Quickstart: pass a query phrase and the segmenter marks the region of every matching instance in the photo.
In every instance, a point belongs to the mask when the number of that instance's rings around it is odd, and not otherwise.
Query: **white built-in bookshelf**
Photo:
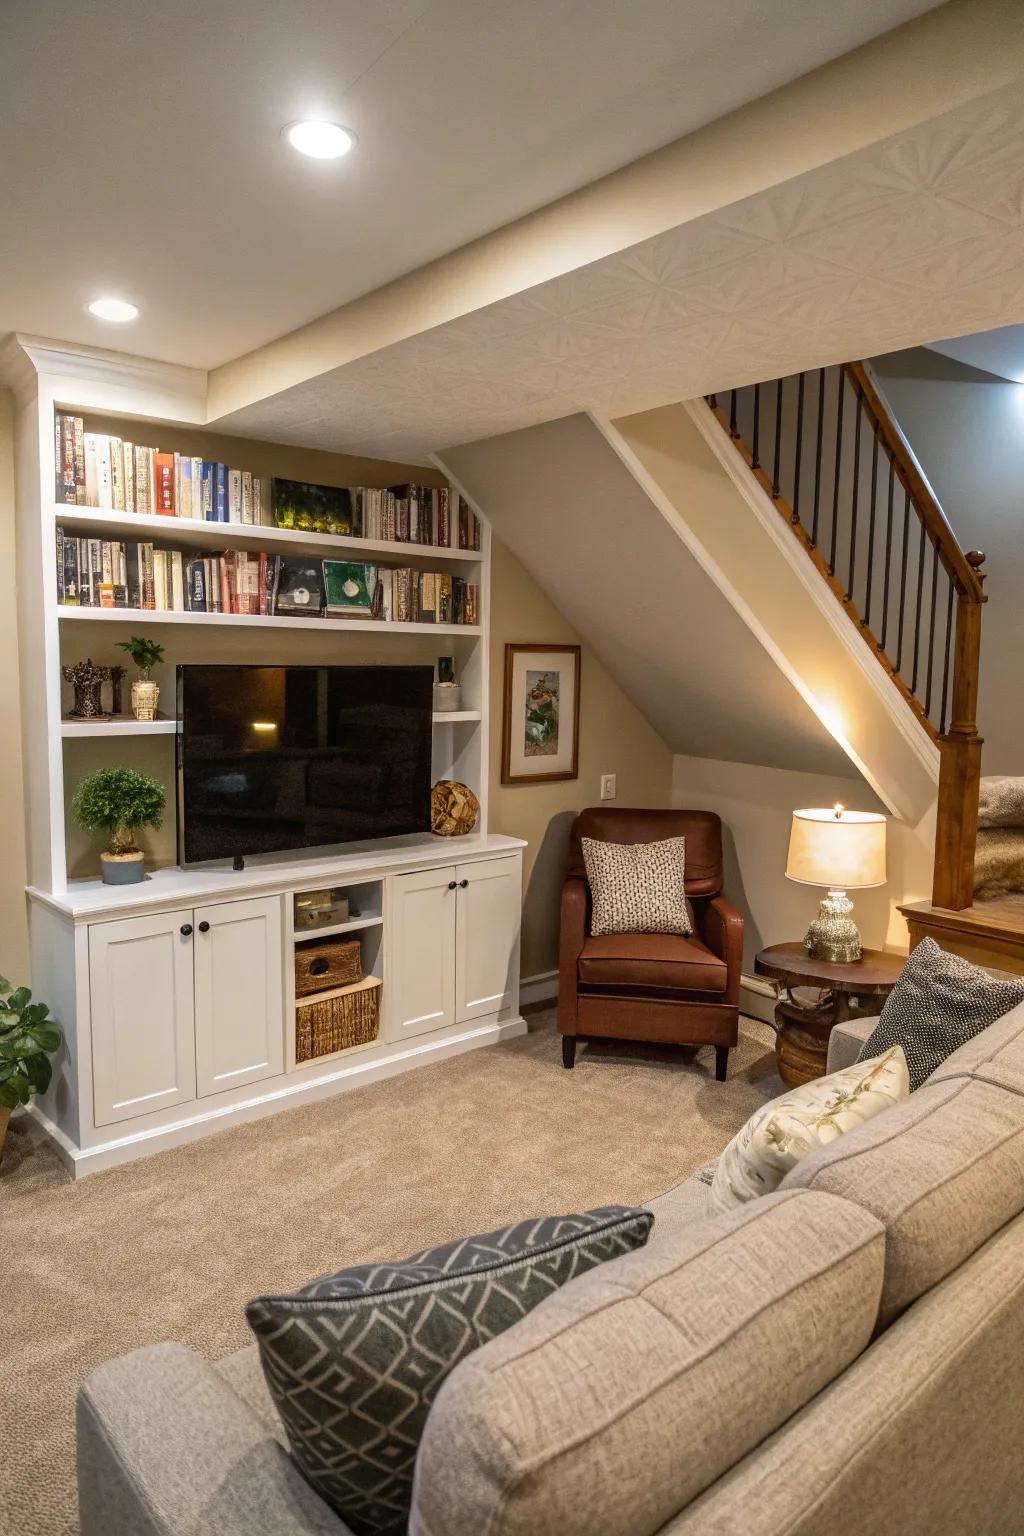
[[[340,485],[439,482],[436,472],[388,464],[328,473],[323,455],[307,470],[301,449],[227,437],[205,418],[204,376],[191,370],[15,336],[0,353],[0,381],[16,390],[17,576],[33,987],[64,1025],[65,1041],[50,1090],[32,1108],[76,1175],[413,1065],[524,1031],[518,1007],[518,939],[521,910],[521,841],[488,830],[490,531],[482,516],[479,550],[298,531],[259,523],[227,523],[65,504],[55,498],[55,415],[81,416],[95,433],[121,433],[136,444],[223,460],[237,441],[238,461],[262,476]],[[481,801],[479,824],[467,838],[437,838],[428,833],[248,860],[240,873],[227,862],[182,868],[175,863],[176,668],[177,664],[337,665],[435,665],[440,655],[453,655],[464,707],[433,715],[432,777],[463,780]],[[204,556],[235,551],[349,560],[451,575],[477,587],[474,624],[71,606],[58,601],[57,528],[65,535],[137,541]],[[347,936],[360,940],[365,986],[381,982],[381,1024],[376,1040],[308,1061],[296,1060],[294,965],[300,946]],[[101,766],[130,766],[162,780],[167,794],[166,827],[147,839],[147,878],[140,886],[104,887],[98,877],[99,845],[76,828],[69,809],[77,782]],[[157,718],[68,719],[74,693],[61,668],[89,658],[99,666],[123,666],[122,709],[128,709],[133,667],[118,642],[145,635],[165,646],[165,663],[152,674],[162,690]],[[296,898],[327,887],[354,893],[351,917],[313,934],[294,924]]]

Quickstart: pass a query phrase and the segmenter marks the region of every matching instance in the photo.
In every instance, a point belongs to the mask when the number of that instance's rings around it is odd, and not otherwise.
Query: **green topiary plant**
[[[14,989],[6,979],[0,978],[0,1149],[3,1142],[10,1111],[18,1105],[27,1103],[34,1093],[45,1091],[51,1080],[50,1054],[58,1050],[62,1037],[59,1025],[49,1016],[46,1003],[31,1001],[31,992],[25,986]]]
[[[117,856],[138,852],[134,835],[142,827],[159,828],[166,803],[165,789],[158,781],[127,768],[108,768],[93,773],[78,785],[71,809],[78,823],[88,831],[109,833],[108,853]]]
[[[162,662],[164,655],[164,647],[144,637],[132,636],[127,642],[118,642],[118,647],[126,651],[139,669],[140,679],[149,681],[152,667]]]

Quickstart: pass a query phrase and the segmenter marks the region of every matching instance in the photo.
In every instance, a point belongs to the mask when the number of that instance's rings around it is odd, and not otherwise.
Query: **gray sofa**
[[[415,1536],[842,1536],[1011,1536],[1024,1526],[1024,1005],[953,1055],[910,1099],[798,1165],[779,1191],[724,1217],[706,1215],[707,1185],[695,1176],[650,1203],[657,1219],[648,1247],[584,1274],[456,1368],[432,1410],[418,1460],[411,1530]],[[105,1363],[82,1386],[78,1407],[78,1472],[83,1536],[345,1536],[346,1527],[305,1483],[288,1456],[252,1347],[214,1365],[173,1343]],[[841,1026],[832,1036],[830,1071],[854,1059],[874,1020]]]

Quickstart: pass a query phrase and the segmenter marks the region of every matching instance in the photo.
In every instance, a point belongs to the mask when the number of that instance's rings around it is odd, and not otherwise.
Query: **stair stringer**
[[[931,841],[939,770],[939,750],[903,700],[809,560],[772,501],[726,437],[706,403],[700,399],[611,421],[592,414],[592,421],[662,515],[885,805],[919,837]]]

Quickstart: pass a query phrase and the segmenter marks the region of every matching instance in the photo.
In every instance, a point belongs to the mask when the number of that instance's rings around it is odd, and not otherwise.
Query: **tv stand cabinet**
[[[412,837],[292,859],[251,860],[242,872],[227,865],[158,870],[138,886],[107,887],[96,881],[71,882],[63,895],[30,889],[33,979],[66,1031],[50,1090],[32,1108],[76,1178],[257,1117],[353,1088],[397,1072],[525,1032],[518,1001],[522,841],[497,835],[473,834],[463,838]],[[364,970],[382,980],[380,1031],[374,1042],[301,1063],[295,1060],[294,946],[338,932],[362,939]],[[296,929],[295,896],[324,887],[345,887],[359,912],[332,929]]]

